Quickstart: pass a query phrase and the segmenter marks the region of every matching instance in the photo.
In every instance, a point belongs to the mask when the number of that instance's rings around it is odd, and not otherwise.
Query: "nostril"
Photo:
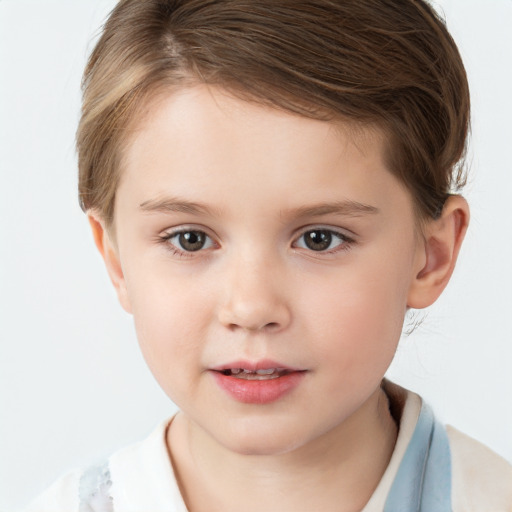
[[[270,331],[279,329],[280,324],[276,322],[271,322],[261,325],[242,325],[235,323],[231,323],[227,326],[230,330],[234,331],[240,329],[250,331],[262,331],[266,330]]]
[[[290,320],[290,311],[285,303],[255,298],[252,300],[235,300],[235,297],[219,308],[217,315],[220,322],[223,326],[232,332],[240,330],[248,332],[263,332],[274,333],[286,327]]]
[[[248,326],[244,327],[249,331],[269,331],[278,330],[280,326],[281,325],[277,322],[268,322],[270,323],[265,323],[260,325]]]

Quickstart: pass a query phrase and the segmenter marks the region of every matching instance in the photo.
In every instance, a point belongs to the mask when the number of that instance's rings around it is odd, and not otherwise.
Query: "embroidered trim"
[[[100,466],[93,466],[85,470],[81,476],[79,486],[79,500],[80,498],[79,512],[114,512],[113,503],[113,499],[110,494],[110,488],[112,484],[108,462]]]

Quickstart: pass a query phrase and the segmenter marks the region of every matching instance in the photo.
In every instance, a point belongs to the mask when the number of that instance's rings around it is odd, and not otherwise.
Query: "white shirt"
[[[172,418],[160,424],[146,440],[118,451],[108,459],[111,483],[109,493],[113,501],[115,512],[188,512],[178,487],[166,445],[166,433]],[[451,461],[451,512],[512,512],[512,466],[485,446],[448,426],[446,430]],[[399,433],[393,453],[387,468],[372,496],[362,512],[381,512],[385,509],[387,500],[416,429],[422,408],[422,401],[419,395],[385,382],[384,386],[391,400],[402,401]],[[76,470],[61,478],[23,512],[82,512],[85,508],[80,508],[79,489],[82,470]],[[87,508],[94,512],[107,512],[113,508]],[[403,510],[413,510],[405,504]],[[390,394],[389,389],[395,390]],[[433,510],[425,512],[438,512]]]

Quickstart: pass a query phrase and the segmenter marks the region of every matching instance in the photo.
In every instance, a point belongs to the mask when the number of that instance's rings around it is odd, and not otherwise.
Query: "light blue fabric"
[[[443,426],[436,421],[430,407],[423,403],[415,430],[400,465],[386,502],[384,512],[451,512],[451,458],[448,438]]]
[[[423,403],[415,430],[407,448],[386,501],[384,512],[452,512],[451,503],[451,458],[448,438],[443,426],[436,421],[430,407]],[[110,494],[111,480],[108,462],[100,466],[91,467],[82,474],[79,488],[80,503],[79,512],[114,512],[113,500]]]
[[[81,475],[79,486],[79,497],[80,501],[79,508],[79,512],[114,512],[113,504],[113,500],[110,494],[110,488],[112,484],[108,463],[104,463],[103,465],[90,467]]]

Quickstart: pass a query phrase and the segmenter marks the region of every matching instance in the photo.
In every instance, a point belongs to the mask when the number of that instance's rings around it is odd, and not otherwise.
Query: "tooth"
[[[264,369],[256,370],[256,373],[259,375],[269,375],[273,373],[274,373],[275,369],[271,368],[273,369]]]
[[[240,371],[243,371],[243,373],[248,374],[255,373],[250,370],[244,369]]]
[[[234,375],[238,375],[242,370],[239,368],[233,368],[235,369],[231,369],[231,373]]]

